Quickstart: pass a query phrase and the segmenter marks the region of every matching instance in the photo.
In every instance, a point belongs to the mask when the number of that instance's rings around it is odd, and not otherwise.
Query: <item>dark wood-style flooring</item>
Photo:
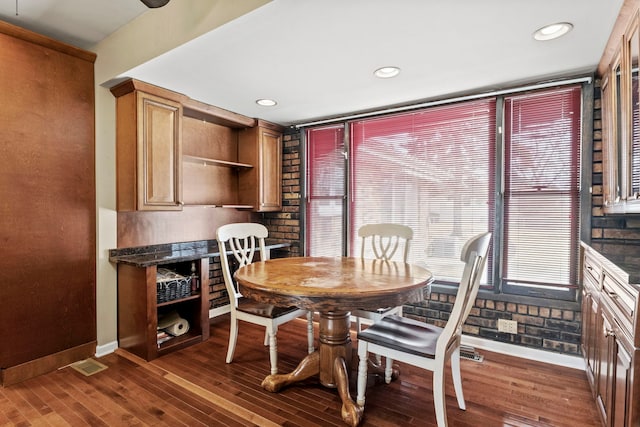
[[[23,426],[199,426],[345,426],[340,417],[341,403],[336,390],[324,388],[312,380],[285,389],[276,395],[263,390],[260,383],[269,370],[268,351],[262,346],[263,330],[242,321],[234,363],[225,364],[229,324],[228,316],[224,316],[212,322],[211,337],[208,341],[162,357],[147,363],[121,350],[99,359],[108,369],[87,377],[68,367],[0,390],[0,425]],[[462,360],[462,374],[467,410],[462,412],[457,406],[450,377],[447,384],[447,406],[449,426],[486,426],[601,426],[584,372],[482,351],[484,362]],[[389,385],[371,378],[367,393],[367,403],[362,426],[436,426],[431,387],[431,373],[400,364],[401,377]],[[281,327],[278,336],[280,373],[290,372],[306,354],[305,321],[299,320]],[[351,392],[355,396],[354,381]]]

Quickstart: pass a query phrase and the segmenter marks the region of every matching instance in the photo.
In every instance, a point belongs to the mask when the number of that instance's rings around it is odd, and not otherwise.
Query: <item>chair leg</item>
[[[267,332],[269,337],[269,350],[271,370],[271,374],[274,375],[278,373],[277,360],[277,325],[272,328],[267,328]]]
[[[451,355],[451,367],[453,379],[454,388],[456,395],[458,403],[459,408],[466,411],[466,407],[463,393],[461,376],[460,371],[460,358],[459,347]]]
[[[307,325],[308,347],[308,353],[311,354],[314,352],[314,336],[313,315],[313,311],[308,311],[307,314]]]
[[[434,403],[437,425],[439,427],[447,427],[446,406],[445,397],[446,399],[445,390],[445,385],[444,376],[445,364],[443,359],[442,363],[436,365],[433,372],[433,387]]]
[[[386,357],[385,362],[385,381],[388,385],[391,382],[392,378],[393,371],[392,369],[393,359],[388,357]]]
[[[233,359],[237,340],[238,330],[238,319],[232,314],[230,324],[230,333],[229,338],[228,349],[226,359],[226,363],[231,363]]]
[[[356,402],[360,407],[364,407],[365,403],[365,393],[367,382],[368,358],[368,344],[364,341],[360,341],[358,344],[358,352],[359,360],[357,382],[357,391]]]

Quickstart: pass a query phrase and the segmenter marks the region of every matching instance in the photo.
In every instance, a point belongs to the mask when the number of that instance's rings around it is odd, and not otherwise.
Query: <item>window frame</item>
[[[504,219],[504,131],[504,94],[487,94],[483,97],[496,97],[496,143],[495,148],[496,158],[494,166],[495,174],[495,197],[488,201],[494,205],[487,209],[495,211],[492,250],[493,266],[490,270],[489,287],[480,290],[481,294],[492,295],[506,301],[521,301],[530,297],[534,301],[540,298],[554,300],[560,305],[572,304],[578,300],[580,284],[578,277],[573,285],[561,291],[546,289],[542,292],[523,291],[528,287],[519,287],[515,289],[503,283],[502,272],[502,262]],[[569,81],[541,87],[528,88],[529,90],[550,89],[576,83],[581,85],[581,116],[582,135],[579,150],[579,205],[578,210],[580,226],[578,239],[588,243],[590,239],[591,215],[591,170],[593,139],[593,84],[590,78],[577,81]],[[349,225],[351,190],[349,151],[351,145],[349,131],[352,120],[346,119],[340,122],[344,126],[345,146],[346,196],[343,209],[345,215],[343,230],[343,256],[349,253]],[[435,282],[432,286],[435,291],[454,294],[458,284]],[[301,150],[306,150],[308,142],[303,134]],[[301,177],[306,177],[306,154]],[[504,93],[515,94],[526,92],[526,90],[514,91]],[[306,203],[302,203],[301,209],[306,209]],[[322,128],[323,124],[317,124],[313,126]],[[306,212],[302,217],[307,220]],[[333,121],[334,127],[339,121]],[[475,100],[480,97],[470,97]],[[446,103],[442,101],[435,104]],[[306,190],[306,185],[301,188]]]

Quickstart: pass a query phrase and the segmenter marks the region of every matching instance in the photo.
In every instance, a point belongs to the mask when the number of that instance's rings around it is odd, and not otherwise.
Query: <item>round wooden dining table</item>
[[[282,306],[295,306],[319,313],[319,346],[315,352],[305,357],[292,373],[269,375],[261,383],[264,389],[275,392],[290,384],[318,375],[321,384],[328,387],[337,388],[342,401],[341,417],[347,423],[355,427],[361,421],[363,409],[356,404],[350,396],[348,376],[351,368],[352,348],[350,329],[350,311],[357,309],[378,309],[382,307],[392,307],[424,300],[424,290],[432,280],[432,273],[424,268],[406,263],[346,257],[295,257],[275,259],[252,263],[237,270],[235,277],[244,296],[262,302]]]

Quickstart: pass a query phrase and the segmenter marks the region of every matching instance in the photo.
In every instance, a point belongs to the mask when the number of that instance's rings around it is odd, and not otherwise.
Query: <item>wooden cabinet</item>
[[[208,273],[209,269],[208,258],[203,258],[195,261],[186,261],[160,265],[138,266],[122,263],[118,263],[118,332],[119,346],[147,360],[152,360],[163,354],[206,340],[209,336],[209,303],[208,296],[209,280]],[[165,302],[158,302],[156,277],[159,267],[168,268],[185,276],[196,275],[198,284],[189,295]],[[189,329],[187,333],[158,344],[157,333],[158,319],[167,314],[174,311],[189,323]]]
[[[583,244],[583,268],[582,272],[583,286],[582,348],[587,374],[604,427],[640,425],[640,380],[639,376],[640,362],[640,331],[638,325],[639,289],[637,284],[629,283],[629,278],[624,271],[588,246]]]
[[[135,80],[128,80],[110,89],[117,100],[117,211],[182,210],[184,205],[244,209],[262,212],[280,210],[282,205],[282,126],[251,118],[196,101],[180,94]]]
[[[129,80],[111,89],[116,98],[117,124],[117,211],[150,210],[182,210],[182,195],[182,97],[172,92],[133,80]]]
[[[601,293],[600,269],[599,265],[592,257],[585,253],[583,260],[583,278],[582,301],[582,334],[581,345],[582,353],[584,357],[587,375],[591,384],[596,384],[598,369],[597,365],[598,359],[597,351],[598,347],[597,339],[601,324],[599,306],[600,293]]]
[[[183,120],[184,124],[183,168],[184,174],[184,199],[186,205],[200,205],[214,207],[226,207],[252,209],[253,205],[244,205],[239,201],[238,176],[244,170],[254,168],[252,164],[238,162],[238,130],[209,121],[185,116]]]
[[[254,210],[260,212],[279,211],[282,207],[282,128],[270,123],[258,120],[258,126],[241,130],[239,136],[239,150],[238,157],[240,162],[254,165],[254,167],[240,172],[239,177],[239,185],[240,203],[254,206]]]
[[[626,22],[625,30],[602,79],[603,159],[603,204],[606,213],[640,213],[640,86],[638,76],[638,61],[640,50],[640,20],[637,5],[631,11],[627,11],[629,17]]]

